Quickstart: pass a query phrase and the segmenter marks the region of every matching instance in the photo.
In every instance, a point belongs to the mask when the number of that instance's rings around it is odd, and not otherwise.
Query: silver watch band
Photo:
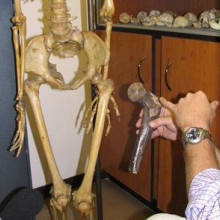
[[[192,127],[190,128],[186,131],[183,133],[182,138],[182,142],[184,146],[188,144],[196,144],[200,142],[205,139],[208,139],[212,141],[212,136],[210,132],[202,128],[198,127]]]

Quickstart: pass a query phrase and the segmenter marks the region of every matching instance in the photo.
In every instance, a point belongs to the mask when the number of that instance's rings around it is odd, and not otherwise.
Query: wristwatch
[[[212,141],[212,137],[210,132],[202,128],[196,127],[192,127],[190,128],[186,131],[184,132],[182,136],[182,140],[183,146],[187,145],[188,144],[196,144],[203,140],[207,138],[208,139]]]

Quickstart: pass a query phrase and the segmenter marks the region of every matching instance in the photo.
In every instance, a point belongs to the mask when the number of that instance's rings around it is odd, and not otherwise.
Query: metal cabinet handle
[[[172,89],[170,85],[169,86],[168,78],[168,74],[170,70],[170,68],[172,64],[172,63],[173,62],[169,61],[166,68],[165,73],[165,83],[169,91],[173,90]]]
[[[138,64],[138,77],[141,83],[144,84],[144,82],[141,76],[141,72],[142,62],[144,61],[145,57],[144,55],[140,60]]]

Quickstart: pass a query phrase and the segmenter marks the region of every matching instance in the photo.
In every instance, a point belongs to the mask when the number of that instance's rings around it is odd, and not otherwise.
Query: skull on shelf
[[[174,18],[177,17],[177,13],[174,12],[170,10],[167,10],[162,13],[167,13],[171,14]]]
[[[138,11],[137,17],[141,23],[142,23],[147,16],[149,16],[146,14],[148,13],[144,11],[140,11],[139,13]]]
[[[197,16],[193,13],[191,12],[189,12],[185,14],[184,17],[188,19],[189,23],[189,26],[192,26],[194,22],[195,24],[198,20]]]
[[[202,25],[200,21],[198,21],[193,23],[192,22],[193,27],[198,29],[202,28]]]
[[[182,28],[189,27],[190,23],[188,19],[183,16],[178,16],[174,19],[173,26],[175,28]]]
[[[156,10],[152,10],[151,12],[150,10],[149,17],[156,16],[160,15],[160,11]]]
[[[201,22],[201,26],[204,28],[208,28],[210,27],[209,22],[209,21],[214,20],[217,18],[215,12],[211,10],[212,11],[205,10],[207,11],[202,12],[199,17],[199,21]]]
[[[215,19],[217,20],[213,20],[209,21],[209,24],[211,28],[216,30],[220,30],[220,18]]]
[[[140,24],[140,22],[138,18],[134,17],[131,18],[131,23],[134,24]]]
[[[174,21],[174,17],[173,17],[172,13],[171,13],[167,11],[168,12],[164,12],[160,15],[159,16],[156,22],[157,27],[158,26],[161,26],[172,27],[173,21]]]
[[[127,13],[121,13],[119,17],[119,19],[120,23],[127,24],[131,22],[132,16]]]
[[[210,10],[210,14],[211,13],[215,14],[216,18],[215,19],[211,19],[209,22],[209,24],[211,28],[216,30],[220,30],[220,10],[214,8]]]
[[[159,17],[159,15],[152,15],[151,17],[149,16],[145,17],[144,22],[143,20],[142,25],[148,27],[155,26],[157,21]]]
[[[213,8],[213,9],[210,10],[210,13],[214,13],[216,16],[216,18],[220,18],[220,10],[218,9]]]

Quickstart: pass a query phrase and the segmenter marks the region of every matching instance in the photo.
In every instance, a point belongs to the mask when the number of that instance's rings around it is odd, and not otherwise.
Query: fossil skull
[[[210,10],[210,13],[214,13],[216,16],[216,18],[220,18],[220,10],[218,9],[213,8],[213,9]]]
[[[138,11],[137,17],[141,23],[142,23],[147,16],[147,12],[141,11],[139,13]]]
[[[183,16],[188,19],[189,23],[189,26],[192,26],[194,22],[195,24],[198,20],[197,17],[194,13],[190,12],[187,13]]]
[[[157,27],[158,26],[162,26],[171,27],[173,23],[174,19],[173,15],[171,14],[173,13],[168,12],[164,12],[160,15],[159,16],[156,22]]]
[[[210,11],[206,10],[207,11],[202,12],[199,17],[199,21],[201,22],[201,26],[204,28],[208,28],[210,27],[209,22],[209,21],[217,19],[216,18],[216,13],[215,15],[214,11]]]
[[[190,23],[187,18],[186,18],[183,16],[178,16],[174,19],[173,26],[175,28],[182,28],[189,27]]]
[[[174,12],[170,10],[167,10],[162,13],[167,13],[171,14],[174,18],[177,17],[177,13]]]
[[[198,29],[202,28],[202,25],[200,21],[198,21],[193,23],[192,22],[193,27]]]
[[[211,28],[216,30],[220,30],[220,18],[215,19],[217,20],[213,20],[209,21],[209,24]]]
[[[160,15],[160,11],[156,10],[152,10],[151,12],[150,10],[149,17],[156,16]]]
[[[140,22],[138,18],[134,17],[132,17],[131,22],[133,24],[140,24]]]
[[[157,21],[159,17],[159,15],[151,15],[153,16],[149,16],[145,17],[144,22],[143,20],[142,25],[148,27],[155,26]]]
[[[209,24],[211,28],[216,30],[220,30],[220,10],[214,8],[210,10],[211,15],[212,14],[215,14],[216,18],[215,19],[211,19],[209,22]]]
[[[131,22],[132,16],[126,13],[121,13],[119,17],[119,21],[124,24],[127,24]]]

